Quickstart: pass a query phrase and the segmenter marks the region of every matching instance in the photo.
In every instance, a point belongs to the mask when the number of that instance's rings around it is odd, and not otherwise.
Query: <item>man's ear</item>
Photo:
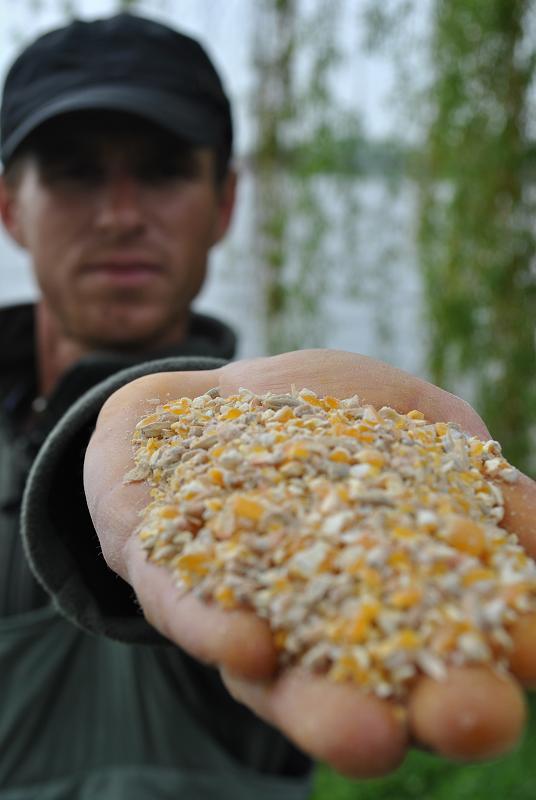
[[[5,229],[15,242],[24,248],[24,240],[19,222],[18,203],[18,195],[16,187],[8,183],[3,175],[0,175],[0,216]]]
[[[223,238],[229,228],[231,222],[235,204],[237,183],[238,179],[237,172],[230,168],[221,186],[218,190],[219,194],[219,215],[214,238],[214,245]]]

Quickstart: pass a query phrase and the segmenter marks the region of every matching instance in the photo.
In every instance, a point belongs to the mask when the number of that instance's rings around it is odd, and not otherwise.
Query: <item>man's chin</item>
[[[90,351],[108,351],[129,354],[135,354],[158,349],[157,339],[153,336],[149,335],[137,335],[132,337],[105,335],[101,332],[98,336],[92,335],[84,337],[86,349]]]
[[[121,330],[105,330],[105,329],[86,331],[80,336],[89,351],[112,351],[127,354],[141,354],[171,346],[181,341],[185,336],[186,324],[179,325],[170,326],[165,328],[153,326],[137,326],[130,328],[124,325]]]

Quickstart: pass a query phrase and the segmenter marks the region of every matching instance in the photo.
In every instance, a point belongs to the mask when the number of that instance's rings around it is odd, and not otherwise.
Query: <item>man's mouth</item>
[[[162,269],[156,262],[134,256],[121,255],[98,260],[87,264],[83,271],[83,275],[91,280],[114,286],[131,287],[142,286],[152,281],[162,273]]]

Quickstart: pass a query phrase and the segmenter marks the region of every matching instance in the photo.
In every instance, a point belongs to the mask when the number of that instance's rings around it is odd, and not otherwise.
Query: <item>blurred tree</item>
[[[422,191],[420,245],[430,328],[430,367],[434,380],[443,386],[470,395],[494,436],[503,443],[506,456],[524,470],[536,471],[536,344],[535,340],[536,294],[534,212],[534,149],[530,145],[530,104],[536,54],[531,28],[536,4],[531,0],[436,0],[433,9],[432,53],[434,77],[430,87],[431,119],[422,161],[421,178]]]
[[[288,303],[284,288],[283,273],[285,268],[289,217],[289,186],[281,172],[281,158],[285,131],[293,117],[293,67],[296,45],[296,0],[264,0],[256,5],[254,54],[255,88],[252,104],[256,130],[253,164],[255,179],[255,244],[257,248],[258,262],[261,266],[266,320],[266,339],[270,353],[277,351],[279,342],[278,323],[285,315]]]
[[[342,5],[341,0],[315,0],[306,4],[297,0],[263,0],[255,6],[254,83],[253,114],[256,131],[252,160],[255,178],[255,244],[264,286],[267,349],[272,352],[322,344],[329,319],[325,299],[331,285],[343,275],[352,282],[357,275],[354,246],[356,205],[355,175],[361,168],[359,145],[364,141],[358,119],[354,114],[342,110],[334,95],[332,84],[333,72],[342,58],[338,25]],[[333,230],[345,242],[346,260],[342,263],[333,263]],[[379,165],[386,151],[379,148],[374,154]]]
[[[141,12],[141,8],[142,3],[138,0],[117,0],[117,6],[119,10],[126,11],[131,11],[140,10]]]

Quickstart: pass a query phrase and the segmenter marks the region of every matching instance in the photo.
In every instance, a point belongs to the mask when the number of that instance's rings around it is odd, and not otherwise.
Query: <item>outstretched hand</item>
[[[513,632],[514,648],[511,660],[511,676],[500,677],[484,666],[452,668],[446,681],[438,683],[425,676],[419,679],[405,708],[361,691],[354,685],[341,685],[292,667],[279,673],[269,626],[247,610],[226,611],[187,595],[179,598],[170,573],[148,561],[135,535],[140,512],[149,502],[149,489],[143,484],[125,484],[123,478],[132,465],[131,434],[140,417],[153,410],[155,397],[162,403],[183,396],[194,397],[217,385],[223,397],[245,387],[258,393],[290,391],[291,384],[342,398],[358,393],[363,402],[377,406],[390,405],[402,413],[418,408],[429,421],[455,421],[470,435],[491,438],[482,420],[463,400],[383,363],[356,354],[316,350],[233,363],[214,371],[158,374],[144,377],[120,389],[105,403],[86,456],[85,481],[88,504],[108,565],[132,585],[147,619],[154,627],[193,656],[218,667],[231,694],[265,720],[276,726],[308,754],[355,778],[386,774],[400,763],[411,743],[426,747],[446,756],[466,760],[495,756],[510,749],[521,735],[525,712],[522,688],[536,683],[536,619],[528,615],[517,623]],[[504,527],[517,534],[529,554],[536,557],[536,484],[524,475],[516,484],[502,486],[506,505]]]

